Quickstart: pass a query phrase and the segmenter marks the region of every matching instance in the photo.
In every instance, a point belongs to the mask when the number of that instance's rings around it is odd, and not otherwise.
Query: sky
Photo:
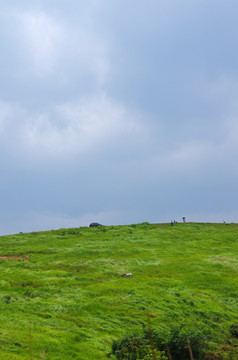
[[[0,235],[70,227],[88,226],[92,221],[106,225],[148,222],[155,223],[181,221],[184,215],[188,221],[211,222],[238,222],[238,165],[238,45],[237,0],[16,0],[8,1],[0,0]]]

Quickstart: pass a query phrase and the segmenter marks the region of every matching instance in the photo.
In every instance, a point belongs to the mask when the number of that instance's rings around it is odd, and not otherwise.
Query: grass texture
[[[150,314],[152,329],[159,329],[165,333],[175,326],[201,329],[208,334],[207,351],[214,354],[228,345],[231,337],[230,329],[238,327],[238,299],[237,295],[238,279],[238,226],[234,224],[201,224],[197,223],[177,224],[152,224],[144,223],[126,226],[103,226],[95,228],[86,228],[62,229],[43,232],[22,233],[0,237],[0,337],[0,359],[5,360],[41,359],[50,360],[72,360],[107,359],[111,350],[112,342],[135,332],[143,331],[147,325],[147,314]],[[121,273],[133,273],[133,278],[121,277]]]

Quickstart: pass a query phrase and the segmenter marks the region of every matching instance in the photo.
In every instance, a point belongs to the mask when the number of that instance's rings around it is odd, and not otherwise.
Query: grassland
[[[185,329],[200,329],[207,334],[207,353],[220,355],[220,359],[238,359],[238,354],[230,330],[232,326],[238,329],[238,271],[238,226],[234,224],[177,224],[173,226],[166,224],[144,224],[90,228],[61,229],[44,232],[21,233],[14,235],[0,237],[0,256],[7,256],[0,263],[0,360],[42,359],[57,360],[90,359],[105,360],[111,351],[112,341],[120,339],[126,335],[140,332],[147,327],[147,313],[151,314],[151,327],[165,333],[175,326]],[[133,278],[121,278],[120,273],[133,272]]]

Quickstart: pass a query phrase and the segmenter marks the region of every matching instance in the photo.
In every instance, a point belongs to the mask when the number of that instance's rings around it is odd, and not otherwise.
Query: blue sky
[[[1,1],[0,16],[0,162],[1,166],[0,181],[0,234],[88,225],[92,220],[107,224],[128,224],[136,222],[169,222],[172,218],[180,222],[183,216],[192,221],[237,222],[238,138],[238,27],[237,22],[238,2],[230,0],[167,0],[129,1],[103,0]]]

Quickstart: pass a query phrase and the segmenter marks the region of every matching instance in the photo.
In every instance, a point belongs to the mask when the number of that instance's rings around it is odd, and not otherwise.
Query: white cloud
[[[76,102],[70,102],[56,106],[53,113],[39,116],[41,117],[33,119],[27,124],[26,143],[33,151],[42,151],[53,156],[65,156],[79,154],[85,154],[86,152],[99,151],[107,144],[109,144],[117,138],[138,130],[138,126],[135,120],[123,106],[102,95],[98,97],[90,99],[86,99]]]
[[[39,76],[46,75],[55,71],[55,67],[59,58],[59,49],[64,37],[63,31],[59,24],[54,19],[44,12],[30,11],[18,13],[17,18],[19,22],[19,39],[22,45],[22,56],[26,61],[26,65],[30,66],[30,71]]]
[[[35,10],[27,10],[27,11],[8,14],[8,18],[16,28],[17,33],[18,45],[16,49],[16,53],[20,58],[24,66],[18,71],[17,78],[23,78],[29,76],[45,77],[54,75],[55,81],[62,80],[65,82],[72,81],[72,77],[77,78],[83,77],[86,75],[91,76],[96,84],[99,88],[104,84],[107,79],[110,69],[109,59],[107,53],[107,48],[106,41],[100,37],[100,33],[92,29],[92,25],[90,26],[84,23],[83,19],[79,17],[78,22],[69,23],[62,17],[51,16],[50,12],[46,12]]]
[[[96,153],[108,146],[112,146],[121,139],[126,144],[128,138],[133,139],[140,138],[144,132],[139,118],[120,104],[103,94],[96,97],[77,101],[60,104],[52,108],[47,112],[37,114],[33,114],[13,104],[7,104],[2,102],[0,108],[0,115],[3,114],[2,119],[3,124],[7,115],[8,117],[3,136],[6,149],[17,154],[25,153],[28,157],[32,156],[40,158],[59,158],[77,155],[84,155],[92,152]],[[11,105],[11,112],[7,111]]]

